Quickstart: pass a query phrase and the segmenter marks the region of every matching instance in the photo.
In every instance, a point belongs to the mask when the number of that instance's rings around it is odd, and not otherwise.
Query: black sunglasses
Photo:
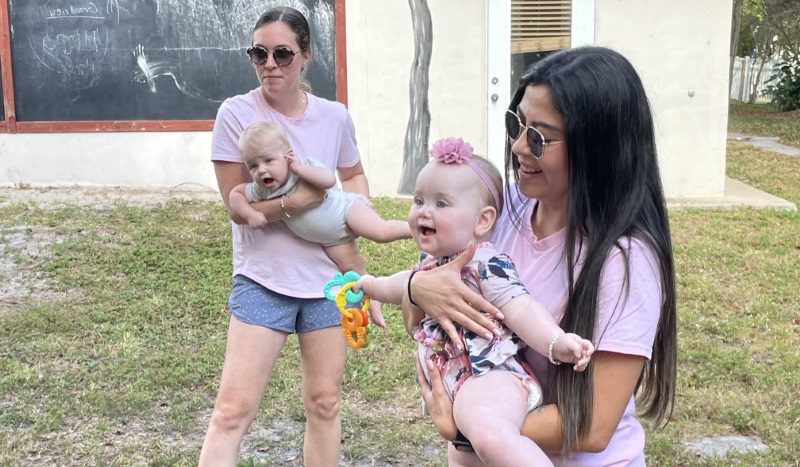
[[[277,47],[271,52],[276,65],[279,67],[285,67],[290,65],[297,53],[286,47]],[[259,45],[255,45],[248,48],[246,52],[251,62],[255,65],[259,66],[264,64],[268,61],[270,52],[269,50]]]
[[[548,141],[541,132],[532,126],[524,126],[516,113],[508,109],[505,115],[505,124],[509,143],[512,144],[518,139],[522,131],[526,129],[526,140],[532,155],[535,159],[539,159],[543,156],[545,148],[550,145],[563,143],[565,140],[554,140]]]

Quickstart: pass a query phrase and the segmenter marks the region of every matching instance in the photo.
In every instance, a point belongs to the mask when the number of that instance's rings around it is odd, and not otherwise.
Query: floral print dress
[[[463,383],[472,375],[479,376],[493,369],[507,370],[519,377],[529,390],[529,410],[541,404],[541,386],[528,365],[519,353],[526,345],[507,326],[500,325],[501,334],[489,340],[454,323],[461,337],[465,352],[459,352],[439,323],[427,316],[414,331],[414,338],[419,343],[418,354],[423,369],[427,369],[424,360],[431,359],[439,370],[448,395],[453,398]],[[499,253],[493,244],[486,242],[478,245],[473,258],[462,271],[462,279],[465,284],[499,308],[518,296],[528,293],[521,281],[512,260],[506,255]],[[456,256],[436,258],[423,253],[421,260],[416,269],[427,270],[446,264]],[[497,324],[501,321],[492,318]]]

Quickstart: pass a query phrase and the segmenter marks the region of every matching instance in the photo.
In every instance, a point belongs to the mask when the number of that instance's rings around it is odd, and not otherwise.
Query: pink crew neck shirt
[[[598,311],[593,341],[597,350],[650,357],[661,309],[662,298],[660,274],[654,254],[643,242],[633,238],[624,238],[620,240],[630,259],[629,294],[625,297],[623,284],[625,268],[623,256],[618,250],[612,250],[606,261],[600,280]],[[559,323],[565,311],[567,292],[567,272],[564,255],[565,229],[540,239],[532,231],[530,221],[536,201],[516,196],[514,200],[521,226],[513,225],[509,204],[495,227],[492,240],[498,249],[511,257],[523,282],[533,297],[544,305]],[[635,416],[635,401],[631,396],[621,420],[606,449],[599,453],[574,453],[568,458],[557,456],[550,458],[556,466],[644,466],[645,433],[642,426]],[[554,384],[550,370],[554,367],[542,356],[528,348],[524,354],[543,386],[545,400],[551,400],[550,391]],[[510,193],[517,193],[513,186]]]
[[[354,126],[349,114],[342,104],[307,94],[308,104],[305,112],[300,118],[288,118],[269,106],[259,87],[245,94],[226,99],[219,108],[212,132],[212,161],[244,163],[237,146],[240,135],[251,124],[261,121],[273,122],[282,126],[296,155],[303,160],[313,157],[332,170],[352,167],[359,163],[360,157],[356,142]],[[326,255],[322,246],[302,240],[289,230],[283,222],[270,222],[264,229],[252,229],[245,225],[232,224],[233,275],[241,274],[275,292],[296,298],[322,298],[324,286],[338,271],[335,265]]]

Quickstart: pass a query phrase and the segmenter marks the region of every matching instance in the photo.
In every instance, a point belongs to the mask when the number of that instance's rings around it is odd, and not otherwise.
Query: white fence
[[[748,57],[735,57],[733,66],[733,70],[731,78],[730,99],[746,102],[751,102],[751,96],[755,97],[754,102],[769,102],[771,97],[766,90],[767,86],[765,82],[778,71],[777,66],[779,60],[775,59],[764,62],[762,68],[762,60]]]

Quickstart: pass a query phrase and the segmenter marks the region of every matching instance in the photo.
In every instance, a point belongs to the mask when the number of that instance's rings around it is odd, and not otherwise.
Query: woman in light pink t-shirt
[[[618,53],[598,46],[563,50],[536,63],[522,79],[505,117],[509,140],[506,153],[507,178],[516,182],[507,186],[508,212],[499,220],[493,238],[498,250],[510,255],[531,295],[546,307],[565,331],[582,335],[594,343],[596,350],[587,372],[576,373],[567,365],[554,365],[531,352],[525,356],[544,386],[546,404],[528,414],[521,431],[548,454],[555,465],[596,466],[644,466],[644,430],[636,417],[636,411],[658,423],[671,413],[676,383],[677,329],[674,269],[666,206],[659,177],[652,117],[642,84],[632,65]],[[500,311],[461,283],[459,272],[472,256],[470,249],[446,266],[413,275],[404,298],[404,307],[419,306],[446,328],[455,321],[480,334],[495,330],[479,309],[497,315]],[[452,405],[433,366],[428,361],[429,384],[420,367],[416,375],[428,409],[440,433],[453,442],[448,452],[450,465],[475,465],[475,456],[462,454],[471,447],[452,423]]]
[[[312,189],[302,181],[291,194],[279,199],[252,203],[252,207],[264,213],[269,222],[264,228],[253,229],[230,209],[229,194],[235,186],[252,180],[237,146],[241,133],[254,122],[270,121],[283,127],[296,154],[303,159],[313,157],[331,170],[337,170],[343,190],[369,196],[367,183],[356,144],[354,127],[346,108],[340,103],[323,99],[301,89],[302,73],[311,60],[310,27],[300,11],[287,7],[276,7],[267,11],[256,21],[248,54],[260,86],[245,94],[231,97],[220,106],[212,133],[212,159],[221,195],[232,220],[233,291],[229,301],[230,317],[224,363],[217,397],[199,459],[199,465],[232,466],[236,464],[241,439],[256,415],[274,365],[289,334],[297,332],[302,358],[303,401],[306,417],[303,460],[306,465],[334,465],[338,463],[341,447],[341,387],[347,352],[339,323],[339,313],[334,304],[323,296],[324,285],[338,270],[320,245],[300,239],[280,221],[321,202],[326,191]]]

